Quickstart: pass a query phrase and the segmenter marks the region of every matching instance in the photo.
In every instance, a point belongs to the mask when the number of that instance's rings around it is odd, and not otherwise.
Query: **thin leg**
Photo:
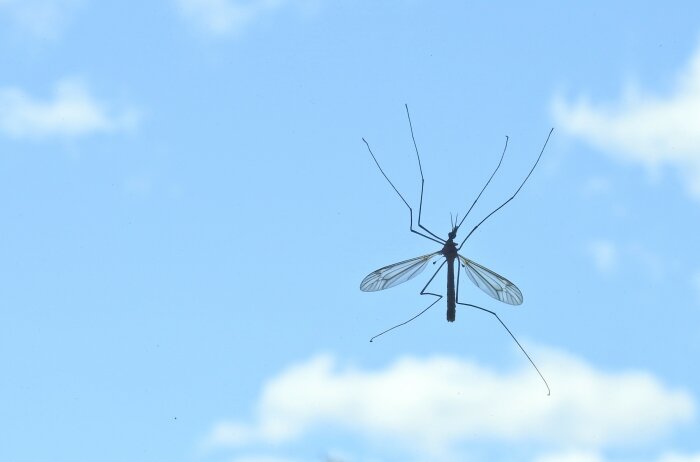
[[[536,161],[527,175],[521,184],[515,192],[504,202],[490,213],[476,225],[472,229],[464,239],[458,247],[458,252],[466,241],[473,233],[478,227],[499,210],[511,201],[517,195],[533,172],[540,160],[554,129],[553,127],[550,131],[546,140]]]
[[[422,170],[422,166],[412,126],[410,115],[407,104],[405,104],[406,111],[410,129],[415,151],[417,156],[420,174],[421,176],[421,190],[419,207],[418,222],[418,226],[432,236],[444,242],[442,239],[421,224],[422,204],[424,188],[424,178]]]
[[[385,334],[386,333],[406,324],[417,318],[424,313],[439,301],[443,296],[435,293],[425,292],[428,286],[439,272],[446,262],[446,260],[444,260],[428,281],[421,291],[419,295],[430,295],[435,296],[438,298],[424,309],[416,315],[407,320],[392,327],[374,336],[370,340],[372,343],[374,339]]]
[[[491,314],[498,320],[515,342],[524,354],[535,369],[543,381],[548,391],[547,395],[549,396],[551,392],[550,388],[546,380],[534,362],[526,351],[511,331],[495,312],[476,305],[465,303],[459,303],[459,282],[462,265],[461,266],[461,262],[458,267],[457,285],[456,296],[456,303],[460,305],[472,307]]]
[[[462,219],[459,223],[457,228],[459,229],[483,193],[499,169],[502,163],[505,154],[507,149],[508,141],[509,137],[506,135],[506,140],[504,148],[498,164],[490,177],[478,195],[475,199]]]
[[[428,235],[421,232],[413,228],[413,211],[411,207],[402,195],[394,185],[385,173],[374,155],[367,141],[363,137],[362,139],[380,171],[385,178],[399,196],[404,203],[408,207],[410,214],[410,228],[411,232],[412,232],[442,245],[444,245],[445,241],[431,233]]]

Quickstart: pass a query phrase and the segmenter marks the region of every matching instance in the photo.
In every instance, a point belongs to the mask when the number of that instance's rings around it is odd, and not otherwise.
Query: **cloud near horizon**
[[[639,90],[631,85],[627,85],[619,101],[593,104],[587,97],[580,97],[572,103],[560,95],[553,97],[551,109],[556,125],[561,127],[564,132],[584,140],[598,149],[623,160],[641,164],[653,172],[664,166],[671,166],[676,169],[690,195],[700,201],[700,126],[697,122],[700,118],[700,43],[685,69],[677,76],[674,89],[666,95],[657,95]]]
[[[0,88],[0,131],[7,136],[20,139],[59,137],[78,137],[96,133],[110,133],[133,130],[138,122],[138,114],[134,109],[128,108],[118,112],[108,110],[105,104],[98,101],[91,95],[87,87],[82,81],[75,79],[62,79],[55,84],[52,99],[43,101],[28,94],[21,89],[14,87]]]
[[[497,441],[507,443],[531,443],[595,449],[632,445],[662,437],[674,427],[695,418],[695,402],[688,392],[668,388],[651,374],[639,371],[611,372],[597,370],[580,359],[561,352],[542,350],[537,352],[538,363],[552,385],[552,396],[546,396],[544,386],[529,364],[508,373],[496,372],[469,361],[451,357],[438,356],[427,358],[404,357],[382,369],[368,370],[340,366],[332,355],[322,354],[288,368],[266,382],[255,408],[253,421],[223,421],[214,425],[206,439],[208,448],[241,448],[251,445],[276,445],[298,441],[315,430],[328,428],[348,432],[366,438],[393,441],[418,453],[436,456],[449,453],[459,444],[472,441]]]

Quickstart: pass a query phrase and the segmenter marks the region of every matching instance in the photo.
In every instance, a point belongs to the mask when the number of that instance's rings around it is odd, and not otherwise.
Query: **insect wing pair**
[[[387,289],[408,281],[422,272],[431,261],[435,262],[440,257],[444,257],[440,251],[431,254],[425,255],[386,266],[371,273],[361,281],[360,290],[368,292]],[[481,265],[458,254],[459,263],[465,271],[470,280],[481,290],[496,300],[512,305],[520,305],[523,301],[522,293],[511,281]]]

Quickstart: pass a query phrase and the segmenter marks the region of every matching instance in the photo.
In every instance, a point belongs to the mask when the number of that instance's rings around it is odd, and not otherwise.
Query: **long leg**
[[[417,318],[433,306],[440,300],[444,297],[441,295],[429,292],[425,292],[428,286],[439,272],[446,262],[446,260],[444,260],[428,281],[421,291],[419,295],[430,295],[439,297],[427,307],[417,314],[409,319],[390,328],[372,337],[369,342],[372,342],[376,338],[388,332],[406,324]]]
[[[506,136],[506,140],[504,148],[498,164],[490,177],[478,195],[475,199],[462,219],[457,227],[459,229],[483,193],[499,169],[502,163],[505,154],[507,149],[508,141],[508,136]]]
[[[404,203],[408,208],[410,213],[410,231],[423,237],[429,239],[442,245],[444,245],[445,241],[438,237],[434,235],[427,235],[413,228],[413,211],[411,207],[402,195],[394,185],[385,173],[374,155],[367,141],[363,137],[362,140],[366,145],[371,155],[380,171],[385,178]]]
[[[410,115],[407,104],[405,104],[406,111],[414,147],[417,157],[421,179],[421,190],[419,206],[418,222],[418,226],[432,236],[436,238],[444,243],[442,239],[421,224],[422,205],[424,186],[424,178],[422,170],[422,166],[412,126]]]
[[[458,249],[459,251],[468,238],[472,235],[475,230],[489,218],[499,210],[511,201],[518,193],[531,175],[538,164],[540,160],[554,129],[553,127],[550,131],[546,140],[536,161],[527,175],[521,184],[515,192],[504,202],[490,213],[476,225],[472,229],[464,239],[459,246]]]
[[[548,390],[548,397],[551,393],[550,388],[546,380],[534,362],[526,351],[511,331],[495,312],[479,306],[471,304],[459,302],[459,283],[462,266],[458,260],[457,290],[456,291],[456,303],[460,305],[472,307],[493,315],[498,320],[515,342],[524,354],[540,376]]]

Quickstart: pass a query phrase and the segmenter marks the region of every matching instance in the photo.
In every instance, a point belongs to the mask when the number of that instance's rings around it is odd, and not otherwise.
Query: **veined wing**
[[[434,257],[441,256],[440,251],[432,254],[425,255],[386,266],[371,273],[363,279],[360,285],[361,291],[374,291],[383,290],[397,285],[407,281],[420,274]]]
[[[512,282],[483,266],[460,255],[459,260],[464,267],[467,275],[474,284],[488,295],[502,302],[513,305],[520,305],[523,301],[523,297],[521,292]]]

